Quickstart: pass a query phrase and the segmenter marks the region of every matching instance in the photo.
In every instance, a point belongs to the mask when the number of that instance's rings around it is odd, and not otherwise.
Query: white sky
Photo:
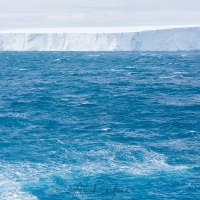
[[[71,27],[94,26],[133,26],[156,25],[179,25],[200,24],[200,0],[0,0],[0,29],[27,28],[38,28],[61,27]]]

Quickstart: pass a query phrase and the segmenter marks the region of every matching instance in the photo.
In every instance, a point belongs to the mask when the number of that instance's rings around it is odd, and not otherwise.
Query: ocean
[[[126,200],[176,199],[195,200],[200,198],[200,51],[186,52],[181,52],[0,52],[0,200],[67,200],[74,199],[89,200],[95,199],[102,200],[111,199]]]

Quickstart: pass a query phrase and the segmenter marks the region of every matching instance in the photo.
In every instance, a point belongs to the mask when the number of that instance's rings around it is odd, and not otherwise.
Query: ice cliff
[[[3,51],[116,51],[163,51],[194,50],[200,50],[200,26],[191,26],[189,27],[175,26],[169,27],[148,27],[116,28],[88,28],[84,29],[80,28],[62,29],[47,29],[7,30],[0,30],[0,50]]]

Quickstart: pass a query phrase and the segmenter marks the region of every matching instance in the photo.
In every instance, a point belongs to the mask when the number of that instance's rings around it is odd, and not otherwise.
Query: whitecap
[[[105,128],[107,127],[100,129],[103,131],[107,131],[111,129],[109,128]]]

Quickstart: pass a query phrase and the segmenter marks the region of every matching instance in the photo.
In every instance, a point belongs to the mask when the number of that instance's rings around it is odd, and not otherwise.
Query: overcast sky
[[[127,26],[160,25],[169,25],[200,24],[200,0],[0,0],[0,29],[23,28],[58,27],[91,26]]]

